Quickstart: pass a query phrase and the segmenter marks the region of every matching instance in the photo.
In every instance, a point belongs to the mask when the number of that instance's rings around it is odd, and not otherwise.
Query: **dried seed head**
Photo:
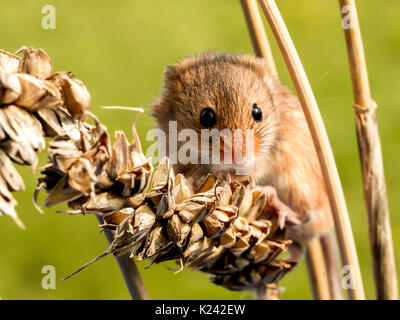
[[[22,185],[21,179],[13,178],[13,185],[9,184],[12,165],[5,158],[24,165],[31,165],[34,171],[38,162],[36,152],[44,148],[44,137],[68,136],[70,141],[63,143],[59,141],[54,141],[51,158],[56,167],[46,169],[47,179],[40,179],[40,185],[35,193],[35,199],[40,188],[48,192],[49,194],[43,205],[50,206],[63,202],[72,202],[76,205],[75,200],[93,192],[95,181],[99,179],[98,185],[110,187],[113,185],[103,170],[96,171],[101,157],[91,158],[85,157],[86,147],[92,144],[85,140],[90,134],[90,126],[81,122],[75,123],[76,113],[80,114],[86,112],[90,104],[90,95],[82,82],[73,78],[71,74],[67,72],[51,75],[52,69],[52,62],[46,53],[41,49],[35,49],[28,47],[24,47],[17,52],[22,52],[22,57],[0,50],[0,149],[3,160],[7,165],[2,169],[6,178],[0,208],[0,215],[9,215],[21,225],[14,210],[16,202],[6,191],[20,190]],[[80,131],[81,127],[86,127],[82,136]],[[70,178],[63,175],[69,171]],[[140,179],[145,180],[141,174]]]

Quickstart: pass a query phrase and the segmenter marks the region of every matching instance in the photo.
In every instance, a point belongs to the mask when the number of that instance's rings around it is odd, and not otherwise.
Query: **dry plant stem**
[[[319,239],[314,239],[308,243],[306,253],[306,257],[307,267],[311,284],[312,292],[313,296],[315,300],[330,300],[330,295],[329,284],[327,278],[327,274],[326,267],[323,256],[321,245]]]
[[[271,72],[274,76],[278,75],[276,67],[272,53],[265,30],[259,10],[257,4],[257,0],[240,0],[246,21],[250,35],[254,51],[257,56],[263,58]]]
[[[330,293],[330,300],[343,300],[344,298],[342,284],[342,277],[340,265],[340,258],[339,258],[336,244],[337,244],[335,236],[333,230],[324,234],[320,239],[320,243],[325,262],[326,270],[328,277],[328,282]]]
[[[280,300],[281,298],[281,292],[279,287],[277,288],[271,288],[263,286],[264,287],[259,287],[254,290],[253,293],[253,299],[256,300]]]
[[[351,266],[354,289],[348,289],[349,299],[365,299],[365,297],[357,253],[350,221],[339,177],[328,138],[315,98],[301,62],[284,22],[276,5],[273,0],[259,0],[261,6],[266,16],[277,41],[291,76],[306,117],[313,138],[328,191],[334,219],[343,265],[347,265]]]
[[[263,58],[271,72],[274,76],[279,77],[274,59],[264,26],[256,0],[240,0],[254,50],[256,56]],[[328,299],[328,297],[320,294],[324,293],[326,288],[319,288],[320,285],[328,285],[323,279],[319,280],[319,276],[324,274],[324,269],[320,270],[318,267],[325,266],[324,258],[321,254],[314,255],[316,251],[318,253],[321,251],[310,250],[308,252],[308,256],[313,263],[308,265],[310,277],[310,283],[312,287],[312,291],[315,292],[314,298],[319,300]],[[262,295],[259,291],[257,296],[261,299],[268,296],[267,294]],[[264,290],[262,288],[258,291]],[[322,259],[319,262],[318,259]]]
[[[377,299],[398,299],[398,286],[392,238],[383,164],[380,140],[375,111],[376,105],[371,96],[366,63],[355,0],[339,0],[341,12],[344,6],[350,6],[350,29],[344,29],[351,74],[355,103],[355,117],[360,158],[362,169],[364,193],[368,212],[369,228],[374,275]]]
[[[142,279],[139,271],[134,260],[129,257],[129,253],[119,256],[115,256],[128,289],[132,299],[135,300],[150,300],[149,296]],[[109,230],[103,230],[110,245],[113,240],[113,236]],[[100,224],[104,223],[103,219],[97,215]]]
[[[263,287],[257,287],[253,293],[253,299],[256,300],[269,300],[268,293],[268,289],[267,289]]]

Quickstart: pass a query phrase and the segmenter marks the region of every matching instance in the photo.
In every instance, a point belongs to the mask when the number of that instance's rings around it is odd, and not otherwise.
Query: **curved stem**
[[[352,230],[349,216],[343,192],[330,143],[312,89],[292,40],[281,15],[274,0],[258,0],[261,6],[277,41],[295,87],[311,132],[314,143],[319,159],[327,189],[335,223],[335,228],[340,249],[343,265],[350,266],[352,285],[349,285],[348,294],[351,299],[365,299],[360,267]]]

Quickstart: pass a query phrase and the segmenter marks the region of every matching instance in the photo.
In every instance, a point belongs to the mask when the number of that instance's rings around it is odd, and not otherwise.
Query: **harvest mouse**
[[[331,231],[333,223],[328,197],[317,155],[303,111],[296,97],[277,78],[273,77],[267,68],[263,59],[247,55],[213,54],[208,53],[197,57],[187,58],[166,69],[164,76],[165,81],[161,95],[153,107],[153,115],[156,119],[158,127],[164,131],[168,140],[170,122],[175,120],[178,133],[185,129],[192,129],[198,133],[203,129],[240,129],[244,131],[250,129],[254,132],[252,153],[246,160],[239,163],[234,161],[228,165],[224,163],[179,163],[179,158],[174,167],[175,172],[185,174],[195,184],[209,173],[220,174],[226,172],[234,173],[235,169],[248,169],[247,174],[252,177],[258,186],[271,186],[275,188],[279,198],[298,214],[287,217],[289,238],[295,240],[292,249],[292,259],[299,260],[302,250],[310,239],[317,237],[325,238],[326,253],[334,253],[334,244]],[[335,261],[327,261],[328,273],[333,270]],[[199,133],[198,154],[205,151],[200,142],[201,138]],[[338,285],[337,276],[331,276],[331,281]],[[178,141],[178,149],[185,141]],[[300,223],[290,223],[291,219]]]

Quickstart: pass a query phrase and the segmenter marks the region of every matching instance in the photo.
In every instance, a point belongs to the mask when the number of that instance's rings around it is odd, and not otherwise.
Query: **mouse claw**
[[[256,189],[266,195],[267,202],[264,209],[264,213],[271,213],[277,217],[277,221],[281,230],[286,226],[291,225],[297,225],[301,223],[300,216],[297,212],[294,211],[288,206],[279,199],[277,192],[275,188],[270,186],[257,186]]]
[[[284,228],[286,223],[286,219],[288,215],[287,212],[284,211],[283,213],[282,210],[279,214],[278,218],[278,222],[280,229],[283,229]]]
[[[286,210],[279,210],[278,213],[278,222],[280,229],[282,229],[287,225],[295,225],[300,224],[301,221],[298,218],[296,213],[290,209],[290,211]]]

